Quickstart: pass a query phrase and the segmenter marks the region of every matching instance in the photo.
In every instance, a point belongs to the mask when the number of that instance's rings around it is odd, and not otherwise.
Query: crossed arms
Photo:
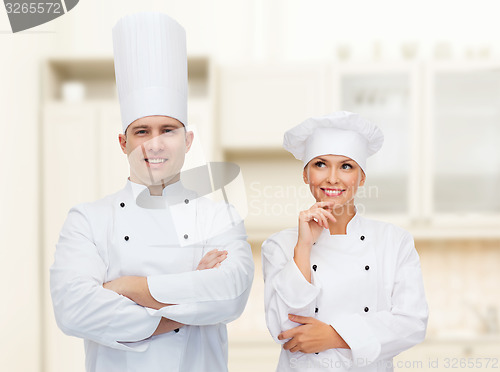
[[[147,339],[154,334],[169,332],[185,324],[196,325],[205,325],[229,322],[237,318],[243,310],[247,300],[253,278],[253,261],[242,223],[208,239],[206,246],[217,247],[218,254],[208,252],[200,262],[197,270],[179,273],[146,277],[122,277],[110,282],[106,280],[109,265],[107,253],[97,242],[107,239],[106,228],[98,229],[102,220],[93,209],[90,214],[87,205],[83,204],[71,209],[61,232],[51,271],[50,284],[55,316],[58,326],[67,334],[93,341],[109,347],[124,350],[145,348],[140,341]]]
[[[124,296],[141,306],[158,310],[164,307],[174,305],[158,302],[151,294],[147,281],[147,277],[133,276],[123,276],[111,281],[104,283],[103,287],[113,291],[120,295]],[[207,253],[200,261],[198,265],[197,270],[215,269],[221,266],[221,264],[227,257],[228,252],[214,249]],[[170,332],[185,325],[164,317],[162,317],[155,331],[152,336]]]

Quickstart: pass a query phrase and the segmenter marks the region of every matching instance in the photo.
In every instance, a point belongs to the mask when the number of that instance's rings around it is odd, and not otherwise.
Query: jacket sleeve
[[[314,273],[312,273],[312,283],[309,283],[304,277],[296,265],[293,259],[293,254],[286,254],[284,249],[273,239],[267,239],[262,246],[262,261],[265,286],[264,293],[266,322],[269,330],[275,341],[282,344],[288,340],[278,340],[277,336],[283,331],[296,327],[298,324],[293,322],[288,319],[288,314],[292,314],[310,317],[315,315],[316,299],[320,292],[319,286],[314,283]],[[290,242],[291,245],[295,243]]]
[[[315,279],[315,271],[311,273],[311,284],[306,280],[293,260],[293,251],[296,241],[285,239],[279,239],[281,243],[271,238],[262,243],[262,262],[265,285],[264,289],[265,315],[267,326],[274,341],[282,345],[290,339],[278,340],[278,335],[284,331],[300,325],[288,319],[288,314],[292,314],[315,318],[315,310],[317,301],[321,288]],[[331,349],[329,353],[331,360],[337,361],[343,365],[352,365],[345,349]],[[301,358],[307,358],[312,354],[305,354],[301,352],[292,353],[287,351],[289,357],[297,361]]]
[[[63,226],[56,249],[54,262],[50,270],[50,286],[55,316],[58,325],[64,333],[96,342],[116,349],[142,351],[146,350],[149,342],[137,342],[147,339],[156,329],[161,318],[151,316],[146,309],[136,304],[131,300],[103,287],[107,267],[95,243],[87,214],[84,205],[80,205],[71,209]]]
[[[157,275],[148,277],[148,285],[151,295],[158,301],[164,303],[172,303],[177,305],[168,306],[156,311],[148,310],[153,314],[165,317],[188,325],[205,325],[221,323],[227,323],[239,317],[243,311],[249,295],[253,279],[254,267],[252,252],[250,246],[246,241],[246,234],[243,222],[238,218],[229,218],[226,205],[218,209],[207,228],[212,231],[217,231],[217,235],[210,237],[205,243],[206,252],[215,248],[228,251],[228,256],[217,269],[199,270],[173,274]],[[235,216],[234,209],[231,216]]]
[[[407,232],[400,241],[400,248],[396,264],[394,282],[392,288],[391,309],[364,315],[356,314],[351,314],[338,318],[331,324],[351,348],[353,365],[362,366],[381,360],[391,358],[403,351],[423,341],[425,337],[428,315],[428,309],[425,296],[419,258],[414,246],[413,239]]]

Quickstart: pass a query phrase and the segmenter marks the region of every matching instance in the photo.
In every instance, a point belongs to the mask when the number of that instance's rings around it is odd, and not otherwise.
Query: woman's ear
[[[308,174],[307,169],[309,167],[306,166],[303,171],[303,179],[305,184],[309,184],[308,178]]]
[[[359,170],[361,171],[361,179],[359,185],[359,186],[363,186],[366,180],[366,176],[363,170]]]

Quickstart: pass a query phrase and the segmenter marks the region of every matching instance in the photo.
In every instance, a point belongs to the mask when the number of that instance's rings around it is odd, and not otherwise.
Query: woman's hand
[[[334,348],[344,348],[349,349],[349,346],[335,330],[332,326],[311,317],[305,317],[290,314],[289,319],[293,321],[301,324],[301,325],[281,333],[278,337],[279,340],[290,339],[283,346],[284,349],[292,352],[315,353]]]
[[[301,211],[299,215],[299,225],[298,229],[299,233],[298,240],[298,246],[311,248],[313,244],[317,240],[323,229],[329,229],[329,221],[336,222],[336,220],[332,213],[330,208],[333,206],[334,202],[317,202],[307,210]]]
[[[213,249],[205,254],[205,255],[200,261],[198,265],[197,270],[202,270],[216,268],[220,266],[222,261],[224,261],[227,257],[228,252],[226,251],[220,251],[216,249]]]
[[[328,229],[329,224],[328,221],[337,222],[329,208],[331,208],[334,202],[316,202],[310,209],[300,212],[299,217],[298,236],[298,240],[294,250],[294,260],[298,268],[306,280],[311,283],[311,276],[310,257],[311,249],[324,228]]]

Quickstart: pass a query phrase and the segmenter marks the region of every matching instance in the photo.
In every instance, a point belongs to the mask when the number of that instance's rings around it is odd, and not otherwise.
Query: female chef
[[[284,148],[304,163],[303,178],[316,201],[309,209],[299,212],[298,228],[284,230],[271,236],[263,243],[262,252],[265,287],[266,321],[271,334],[282,347],[277,371],[346,371],[392,371],[392,358],[402,351],[422,341],[425,335],[428,314],[419,261],[412,237],[408,232],[391,224],[367,219],[358,213],[354,200],[358,187],[366,183],[366,158],[379,150],[383,142],[383,135],[378,127],[356,114],[348,112],[338,112],[328,116],[309,119],[285,133]]]

